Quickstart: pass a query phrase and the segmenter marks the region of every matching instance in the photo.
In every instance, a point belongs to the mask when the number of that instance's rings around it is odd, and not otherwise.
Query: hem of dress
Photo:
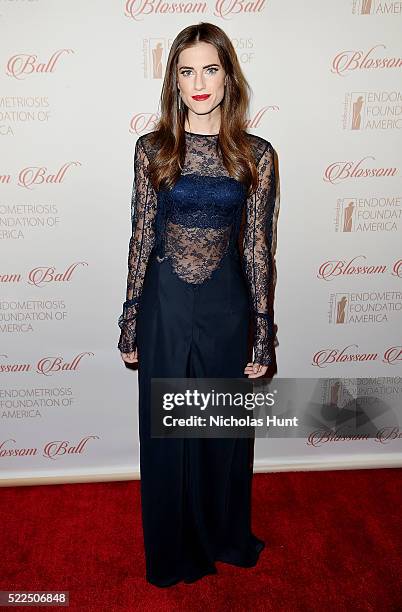
[[[214,556],[214,561],[245,568],[250,568],[255,566],[259,560],[260,554],[265,549],[265,542],[257,537],[254,552],[245,559],[234,550],[228,549],[224,552],[218,553]],[[162,581],[153,579],[147,576],[146,578],[147,582],[160,588],[166,588],[182,582],[186,584],[191,584],[209,575],[215,575],[219,573],[215,565],[212,565],[211,567],[203,569],[198,572],[188,576],[177,577]]]
[[[187,584],[193,583],[201,579],[206,576],[210,575],[214,575],[218,573],[217,568],[214,566],[210,568],[203,570],[196,574],[190,576],[186,576],[177,578],[172,578],[171,580],[159,581],[152,579],[147,577],[147,581],[154,586],[161,588],[166,588],[177,584],[183,582]]]
[[[240,567],[249,568],[254,567],[257,563],[259,559],[260,554],[265,547],[265,542],[257,538],[255,548],[249,555],[245,560],[244,556],[241,558],[235,550],[228,550],[216,556],[214,560],[228,564],[234,565]]]

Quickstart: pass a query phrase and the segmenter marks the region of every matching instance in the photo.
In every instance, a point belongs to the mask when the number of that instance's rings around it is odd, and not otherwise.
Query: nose
[[[201,72],[200,74],[196,73],[194,85],[195,90],[201,90],[205,88],[205,81],[203,73]]]

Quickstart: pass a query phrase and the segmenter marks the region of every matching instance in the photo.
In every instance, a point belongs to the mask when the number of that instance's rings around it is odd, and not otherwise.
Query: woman
[[[152,438],[150,427],[150,394],[152,377],[232,377],[257,378],[264,374],[272,360],[273,328],[268,309],[268,292],[270,281],[270,251],[275,193],[273,150],[269,142],[244,130],[248,99],[248,86],[229,38],[218,26],[200,22],[181,31],[173,42],[168,59],[161,97],[161,115],[155,130],[138,138],[135,149],[132,206],[132,235],[129,246],[127,292],[119,322],[121,333],[118,345],[125,363],[138,362],[141,498],[147,581],[158,586],[169,586],[180,581],[191,582],[217,571],[214,562],[220,561],[244,567],[254,566],[265,543],[251,532],[251,485],[253,465],[253,439]],[[251,312],[254,325],[254,360],[248,361],[248,327]],[[242,214],[245,226],[243,240],[239,240]]]

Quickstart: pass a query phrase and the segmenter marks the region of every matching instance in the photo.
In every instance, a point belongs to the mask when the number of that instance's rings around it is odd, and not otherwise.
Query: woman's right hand
[[[127,353],[122,353],[121,351],[121,356],[124,362],[129,363],[137,363],[138,361],[138,349],[136,348],[133,352]]]

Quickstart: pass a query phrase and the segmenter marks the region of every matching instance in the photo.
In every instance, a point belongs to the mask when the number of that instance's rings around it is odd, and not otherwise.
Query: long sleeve
[[[247,198],[246,209],[246,222],[243,243],[243,266],[250,291],[254,322],[254,363],[269,365],[272,360],[272,353],[274,336],[273,331],[273,322],[268,310],[268,301],[269,285],[272,277],[271,270],[272,266],[271,255],[273,224],[273,216],[276,194],[273,148],[269,142],[265,141],[265,148],[259,160],[258,165],[259,184],[256,192]]]
[[[128,269],[126,299],[123,305],[123,311],[118,320],[118,324],[121,330],[118,347],[121,352],[126,353],[134,351],[136,347],[136,322],[140,298],[147,265],[150,253],[155,243],[155,230],[154,223],[157,206],[157,195],[148,177],[148,165],[149,161],[140,137],[136,143],[134,157],[134,177],[131,201],[131,212],[132,234],[129,242],[128,257]]]

